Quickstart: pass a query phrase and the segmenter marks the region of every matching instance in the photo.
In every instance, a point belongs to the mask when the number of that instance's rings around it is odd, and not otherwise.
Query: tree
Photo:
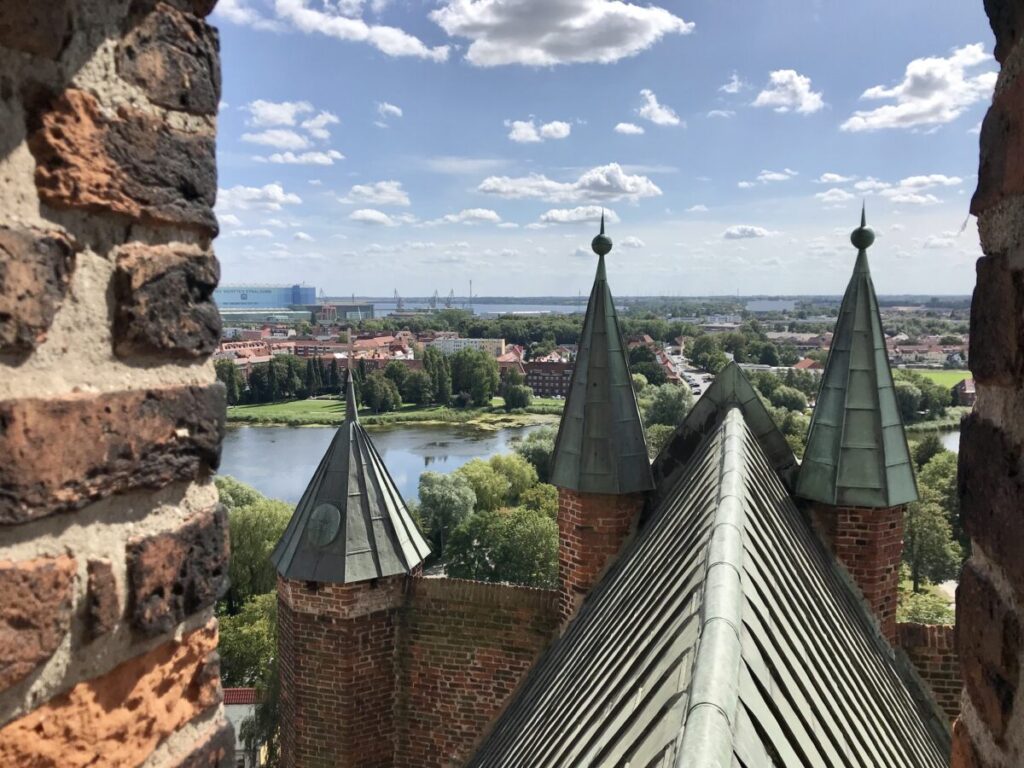
[[[552,519],[557,519],[559,491],[555,486],[545,483],[538,483],[520,494],[520,504],[524,507],[544,514]]]
[[[935,456],[946,450],[943,445],[940,438],[937,433],[931,433],[924,437],[912,447],[912,456],[914,461],[915,467],[918,472]]]
[[[909,381],[898,379],[894,383],[894,389],[897,401],[897,405],[904,423],[910,423],[917,420],[921,405],[922,392],[919,388]]]
[[[728,360],[714,336],[706,334],[694,339],[690,347],[689,358],[693,364],[711,373],[716,374],[727,364]]]
[[[652,425],[659,424],[674,427],[680,425],[693,404],[693,397],[688,388],[672,384],[663,384],[655,389],[654,394],[645,412],[645,423]]]
[[[648,385],[648,381],[644,375],[634,372],[631,376],[632,386],[637,397],[640,396]]]
[[[960,514],[960,506],[957,479],[958,465],[958,456],[951,451],[944,449],[934,456],[922,467],[917,476],[919,493],[922,500],[936,504],[942,509],[951,528],[952,536],[966,549],[969,545],[969,538],[964,530]]]
[[[508,411],[519,408],[525,408],[530,406],[532,402],[533,392],[530,387],[523,385],[514,385],[506,388],[504,398],[505,410]]]
[[[506,503],[511,489],[511,484],[505,476],[497,471],[487,462],[480,459],[473,459],[457,469],[455,474],[464,478],[471,485],[476,497],[476,504],[475,508],[477,512],[497,509]]]
[[[516,452],[532,464],[536,470],[540,482],[545,483],[550,479],[551,461],[554,450],[554,445],[557,433],[553,427],[543,427],[529,433],[515,448]]]
[[[493,455],[488,462],[491,468],[508,481],[509,487],[505,502],[511,505],[518,504],[523,493],[538,483],[538,474],[536,470],[526,459],[515,453]]]
[[[653,460],[661,451],[668,442],[675,430],[674,426],[657,423],[651,423],[645,429],[645,434],[649,458]]]
[[[426,405],[432,402],[434,398],[434,385],[431,376],[425,371],[413,371],[406,378],[401,393],[403,400],[419,405]]]
[[[362,399],[364,404],[372,410],[377,413],[394,411],[401,407],[402,402],[400,393],[394,382],[378,370],[366,377],[362,390]]]
[[[384,370],[384,375],[394,383],[399,391],[401,392],[407,378],[410,374],[409,368],[400,361],[394,360],[387,364]]]
[[[552,587],[557,583],[558,561],[558,529],[556,521],[541,512],[523,507],[491,510],[475,514],[468,519],[452,534],[447,571],[451,577],[497,582],[509,582],[539,587]]]
[[[903,560],[909,565],[913,590],[918,593],[924,580],[937,583],[956,577],[961,561],[960,547],[952,538],[951,528],[945,512],[939,504],[932,501],[917,501],[908,505],[904,523],[904,539]]]
[[[432,546],[434,555],[438,557],[443,556],[449,533],[464,520],[472,514],[476,504],[476,496],[472,486],[466,478],[456,474],[444,474],[433,472],[423,472],[420,477],[418,488],[418,495],[420,500],[419,511]]]
[[[446,406],[450,403],[452,392],[451,371],[447,360],[435,347],[428,347],[424,349],[423,358],[424,372],[431,377],[434,402]]]
[[[668,379],[667,374],[660,364],[648,362],[642,362],[631,366],[631,373],[642,375],[648,382],[651,386],[657,386],[665,384]]]
[[[215,370],[217,379],[224,384],[226,391],[226,398],[228,405],[234,405],[240,402],[244,389],[244,382],[233,360],[215,360]]]
[[[450,357],[452,388],[455,393],[467,393],[473,405],[480,406],[488,405],[498,389],[500,378],[498,364],[494,357],[481,350],[467,348],[456,353]]]
[[[276,571],[268,558],[283,534],[293,512],[292,505],[268,498],[231,477],[217,476],[215,480],[221,499],[228,513],[232,552],[229,567],[230,589],[225,597],[228,613],[235,613],[252,596],[274,591],[276,584]]]
[[[253,687],[260,680],[263,671],[270,663],[276,652],[276,620],[277,598],[275,591],[250,597],[235,615],[221,616],[220,621],[220,636],[218,649],[221,657],[221,670],[222,682],[225,687]]]
[[[774,406],[797,412],[802,414],[807,408],[807,400],[803,393],[796,389],[785,385],[781,385],[774,390],[769,398],[771,402]]]

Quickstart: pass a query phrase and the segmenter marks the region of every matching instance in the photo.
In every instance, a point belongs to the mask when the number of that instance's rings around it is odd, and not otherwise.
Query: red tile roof
[[[223,703],[226,705],[252,705],[256,703],[256,688],[223,688],[224,698]]]

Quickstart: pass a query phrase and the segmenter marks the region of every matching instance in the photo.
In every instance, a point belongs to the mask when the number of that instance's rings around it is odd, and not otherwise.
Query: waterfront
[[[237,426],[228,428],[223,444],[220,474],[229,475],[255,488],[265,495],[292,503],[297,502],[336,432],[336,427]],[[400,491],[407,500],[416,498],[419,475],[424,471],[451,472],[474,458],[487,458],[491,455],[513,451],[513,444],[538,426],[485,431],[449,426],[403,426],[371,430],[373,441]]]

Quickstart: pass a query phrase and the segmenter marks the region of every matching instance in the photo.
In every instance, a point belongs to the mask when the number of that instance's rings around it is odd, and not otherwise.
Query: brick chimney
[[[372,442],[358,421],[352,375],[346,383],[347,415],[310,482],[271,558],[278,571],[278,650],[282,765],[292,768],[318,766],[371,768],[391,766],[394,755],[394,703],[396,628],[409,577],[417,573],[429,551]]]
[[[573,376],[552,459],[552,483],[559,488],[559,548],[560,610],[564,622],[572,617],[581,602],[622,547],[654,486],[644,433],[632,385],[627,354],[607,280],[604,257],[612,248],[611,239],[605,234],[603,215],[600,233],[591,244],[598,257],[598,267],[583,324]]]
[[[905,507],[917,499],[915,479],[894,388],[876,296],[868,266],[867,249],[875,239],[862,211],[861,226],[852,232],[851,241],[858,250],[854,272],[844,295],[811,424],[805,453],[797,480],[796,495],[809,501],[812,523],[859,587],[889,642],[896,644],[896,612]]]

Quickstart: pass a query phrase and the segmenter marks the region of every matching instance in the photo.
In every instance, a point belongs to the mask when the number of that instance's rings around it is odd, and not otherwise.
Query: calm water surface
[[[239,426],[229,428],[224,441],[220,471],[254,487],[266,496],[297,503],[336,431],[335,427],[269,427]],[[506,429],[490,432],[456,427],[402,427],[368,430],[392,477],[405,499],[416,499],[419,476],[424,471],[450,472],[474,458],[487,458],[491,455],[513,451],[514,443],[539,426]]]

